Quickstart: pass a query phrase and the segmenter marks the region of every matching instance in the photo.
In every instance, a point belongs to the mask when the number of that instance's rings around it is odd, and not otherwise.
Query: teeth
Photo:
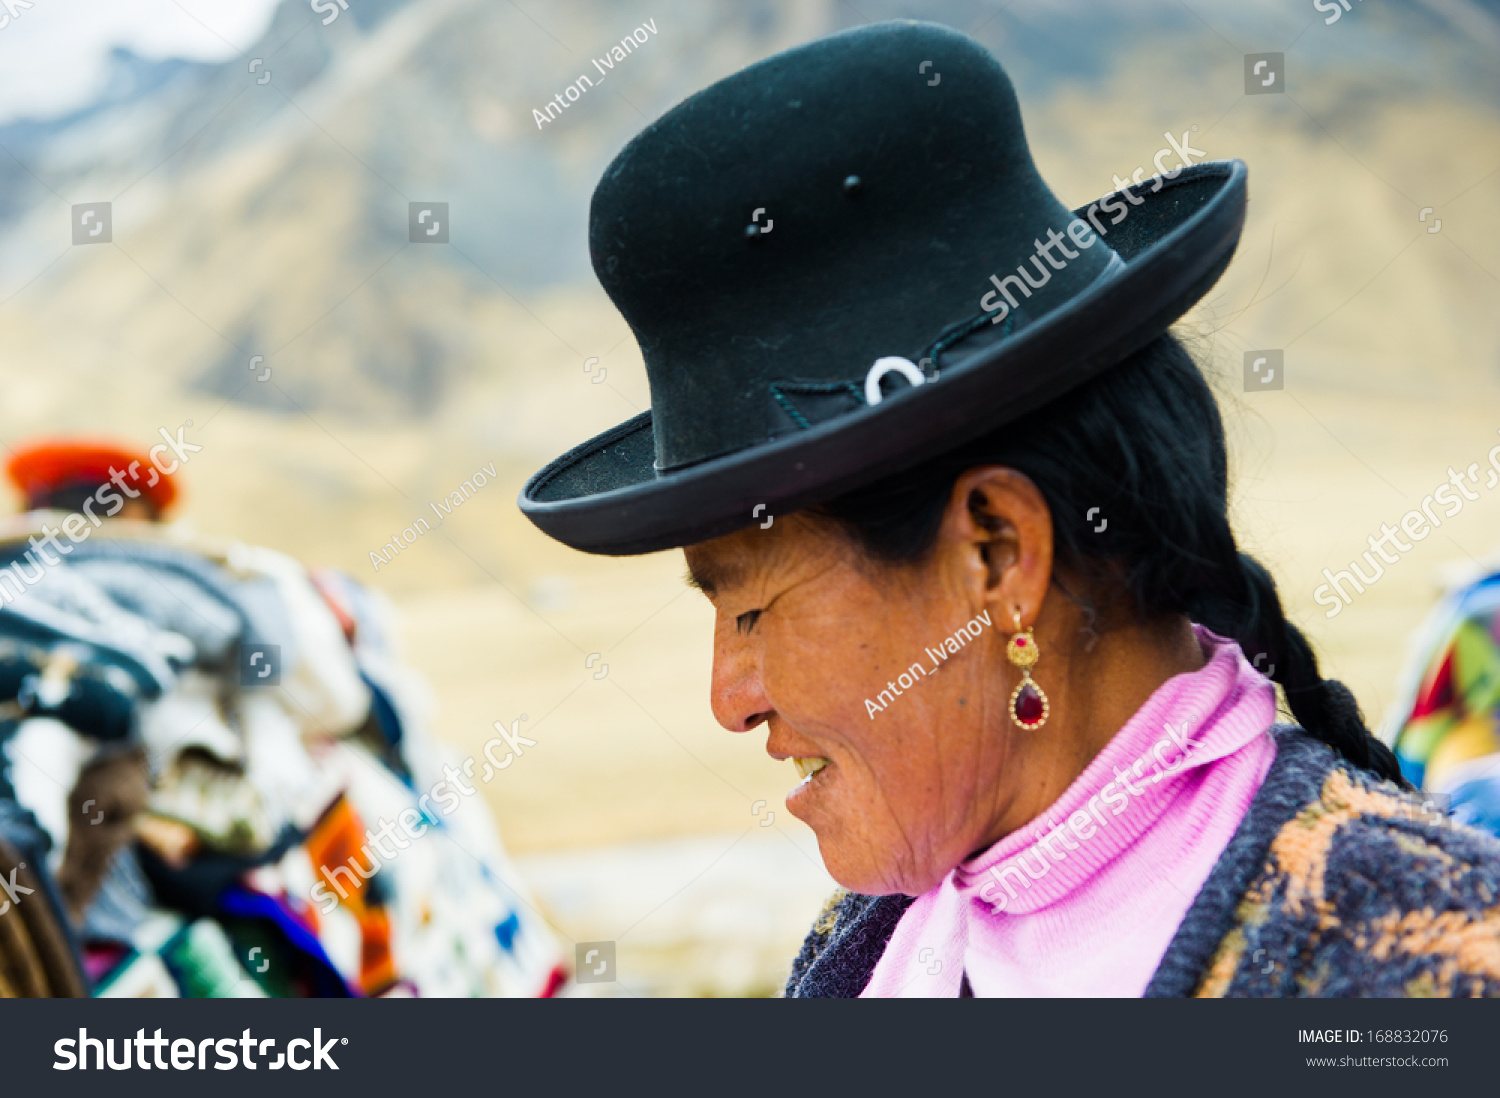
[[[830,764],[830,760],[823,757],[793,757],[792,761],[800,777],[806,780]]]

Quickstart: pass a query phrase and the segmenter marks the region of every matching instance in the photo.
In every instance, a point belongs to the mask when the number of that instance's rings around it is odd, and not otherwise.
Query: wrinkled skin
[[[891,565],[870,560],[831,522],[804,513],[776,519],[772,532],[753,527],[685,550],[690,572],[716,608],[711,702],[716,719],[730,732],[768,728],[767,751],[775,758],[824,757],[832,764],[789,796],[786,807],[815,831],[827,870],[843,886],[863,893],[916,895],[931,889],[959,862],[1033,819],[1052,803],[1161,683],[1204,662],[1186,618],[1120,623],[1095,636],[1084,630],[1081,610],[1052,583],[1052,518],[1039,491],[1026,476],[1000,466],[968,470],[955,484],[934,551],[918,563]],[[1017,613],[1023,626],[1033,626],[1041,658],[1032,675],[1050,698],[1051,716],[1041,729],[1022,730],[1009,717],[1009,699],[1021,676],[1004,655]],[[925,651],[984,611],[992,625],[934,671]],[[929,672],[873,717],[865,704],[917,661]]]

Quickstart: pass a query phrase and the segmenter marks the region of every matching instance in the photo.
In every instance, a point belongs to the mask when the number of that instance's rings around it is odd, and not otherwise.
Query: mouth
[[[810,781],[812,777],[829,765],[831,761],[825,757],[793,757],[792,761],[797,772],[803,783]]]
[[[819,799],[827,790],[828,785],[835,777],[832,761],[826,757],[793,757],[792,761],[801,780],[788,792],[785,804],[794,815],[802,819],[804,806]]]
[[[785,807],[796,817],[805,819],[809,806],[823,799],[829,791],[830,784],[837,784],[839,767],[829,755],[813,753],[823,750],[822,745],[802,736],[791,734],[783,727],[773,727],[766,746],[767,755],[778,762],[791,761],[799,779],[786,794]]]

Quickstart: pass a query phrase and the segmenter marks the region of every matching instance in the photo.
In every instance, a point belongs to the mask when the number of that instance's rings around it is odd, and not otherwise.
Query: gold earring
[[[1011,695],[1010,708],[1012,719],[1020,727],[1030,730],[1042,727],[1050,713],[1050,706],[1046,695],[1031,677],[1031,669],[1038,662],[1040,654],[1035,641],[1032,628],[1022,629],[1019,611],[1015,611],[1013,617],[1016,631],[1007,643],[1006,654],[1011,663],[1021,669],[1023,678]]]

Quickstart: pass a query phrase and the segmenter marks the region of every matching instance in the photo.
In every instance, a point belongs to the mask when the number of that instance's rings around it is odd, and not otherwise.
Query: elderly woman
[[[1155,161],[1162,175],[1070,212],[1040,180],[1026,146],[1012,86],[994,59],[972,41],[940,27],[904,22],[839,34],[761,62],[689,99],[642,132],[609,167],[591,205],[591,249],[596,272],[638,337],[652,384],[653,410],[560,457],[527,484],[520,505],[543,531],[583,550],[624,555],[683,545],[692,578],[716,607],[712,706],[729,731],[767,730],[767,751],[799,772],[786,806],[815,831],[828,872],[843,885],[793,963],[789,996],[1495,994],[1500,987],[1500,846],[1407,798],[1394,756],[1368,733],[1350,692],[1322,676],[1307,640],[1288,620],[1267,571],[1237,549],[1226,511],[1226,452],[1218,407],[1196,364],[1167,331],[1227,266],[1244,220],[1246,168],[1240,162],[1192,164],[1191,130]],[[1296,725],[1276,723],[1278,683]]]

